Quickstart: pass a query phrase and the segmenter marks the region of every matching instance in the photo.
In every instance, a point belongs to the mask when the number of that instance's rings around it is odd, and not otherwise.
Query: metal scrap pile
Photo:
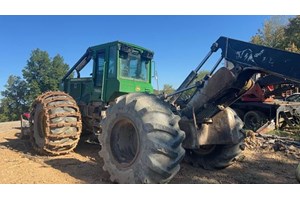
[[[300,142],[288,137],[283,137],[275,135],[256,133],[250,130],[246,132],[245,145],[247,149],[254,150],[260,148],[260,149],[283,152],[286,156],[293,156],[298,159],[300,159]]]

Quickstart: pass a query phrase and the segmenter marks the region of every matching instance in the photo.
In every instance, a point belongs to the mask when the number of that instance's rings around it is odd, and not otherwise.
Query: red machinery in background
[[[295,92],[298,92],[298,84],[287,80],[283,78],[272,76],[274,75],[265,75],[259,74],[253,78],[257,80],[255,85],[236,102],[231,106],[238,114],[243,120],[245,124],[245,128],[250,129],[255,131],[263,125],[269,121],[274,120],[275,126],[276,128],[293,127],[298,125],[300,120],[299,116],[300,110],[300,102],[292,102],[284,101],[285,98]]]

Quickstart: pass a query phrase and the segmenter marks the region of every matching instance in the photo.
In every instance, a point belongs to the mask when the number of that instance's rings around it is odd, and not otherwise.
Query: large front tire
[[[121,183],[164,183],[169,182],[180,169],[180,163],[184,156],[185,152],[181,145],[185,136],[184,132],[180,130],[178,123],[180,118],[172,113],[167,104],[157,98],[153,95],[143,94],[129,94],[118,98],[115,104],[109,107],[107,111],[106,117],[102,122],[102,133],[99,137],[102,148],[99,153],[104,161],[103,169],[109,172],[111,181]]]
[[[57,155],[66,154],[73,150],[76,146],[79,140],[82,127],[81,117],[79,109],[74,99],[69,95],[59,91],[49,91],[37,97],[32,107],[33,109],[31,113],[30,124],[31,131],[30,136],[30,140],[33,147],[37,152],[43,155]]]

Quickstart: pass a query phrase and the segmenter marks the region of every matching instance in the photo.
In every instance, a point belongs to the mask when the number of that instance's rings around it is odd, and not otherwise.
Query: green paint
[[[142,92],[153,93],[153,88],[151,84],[151,61],[153,54],[153,52],[142,47],[133,44],[117,41],[95,46],[88,48],[89,53],[92,57],[91,62],[93,63],[90,77],[78,78],[66,78],[63,83],[61,89],[68,93],[79,103],[88,104],[92,102],[102,102],[107,103],[124,94],[135,92]],[[76,67],[74,66],[72,71],[74,71]]]

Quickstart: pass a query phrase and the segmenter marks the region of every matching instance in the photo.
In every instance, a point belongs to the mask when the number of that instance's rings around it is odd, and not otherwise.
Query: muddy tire
[[[248,129],[255,131],[257,130],[268,121],[267,117],[263,112],[257,111],[248,111],[244,116],[244,118],[245,128]]]
[[[209,145],[203,146],[197,150],[186,150],[186,154],[185,159],[186,162],[191,164],[196,167],[201,167],[205,169],[211,170],[216,169],[222,169],[227,167],[233,164],[241,153],[244,148],[243,142],[241,142],[237,144],[219,145]]]
[[[76,103],[72,97],[68,95],[63,92],[55,91],[50,91],[38,96],[32,106],[32,109],[30,121],[30,127],[31,131],[30,136],[30,140],[33,147],[37,152],[43,155],[60,155],[68,153],[73,150],[76,146],[79,140],[82,127],[81,117],[79,109]]]
[[[184,156],[185,152],[181,145],[185,135],[180,129],[178,124],[180,117],[173,114],[166,103],[163,102],[153,95],[143,94],[134,94],[134,93],[119,97],[114,104],[109,107],[107,111],[106,117],[102,122],[102,133],[99,137],[102,148],[99,153],[104,161],[103,169],[109,172],[111,181],[121,183],[164,183],[169,182],[180,169],[180,163]]]

